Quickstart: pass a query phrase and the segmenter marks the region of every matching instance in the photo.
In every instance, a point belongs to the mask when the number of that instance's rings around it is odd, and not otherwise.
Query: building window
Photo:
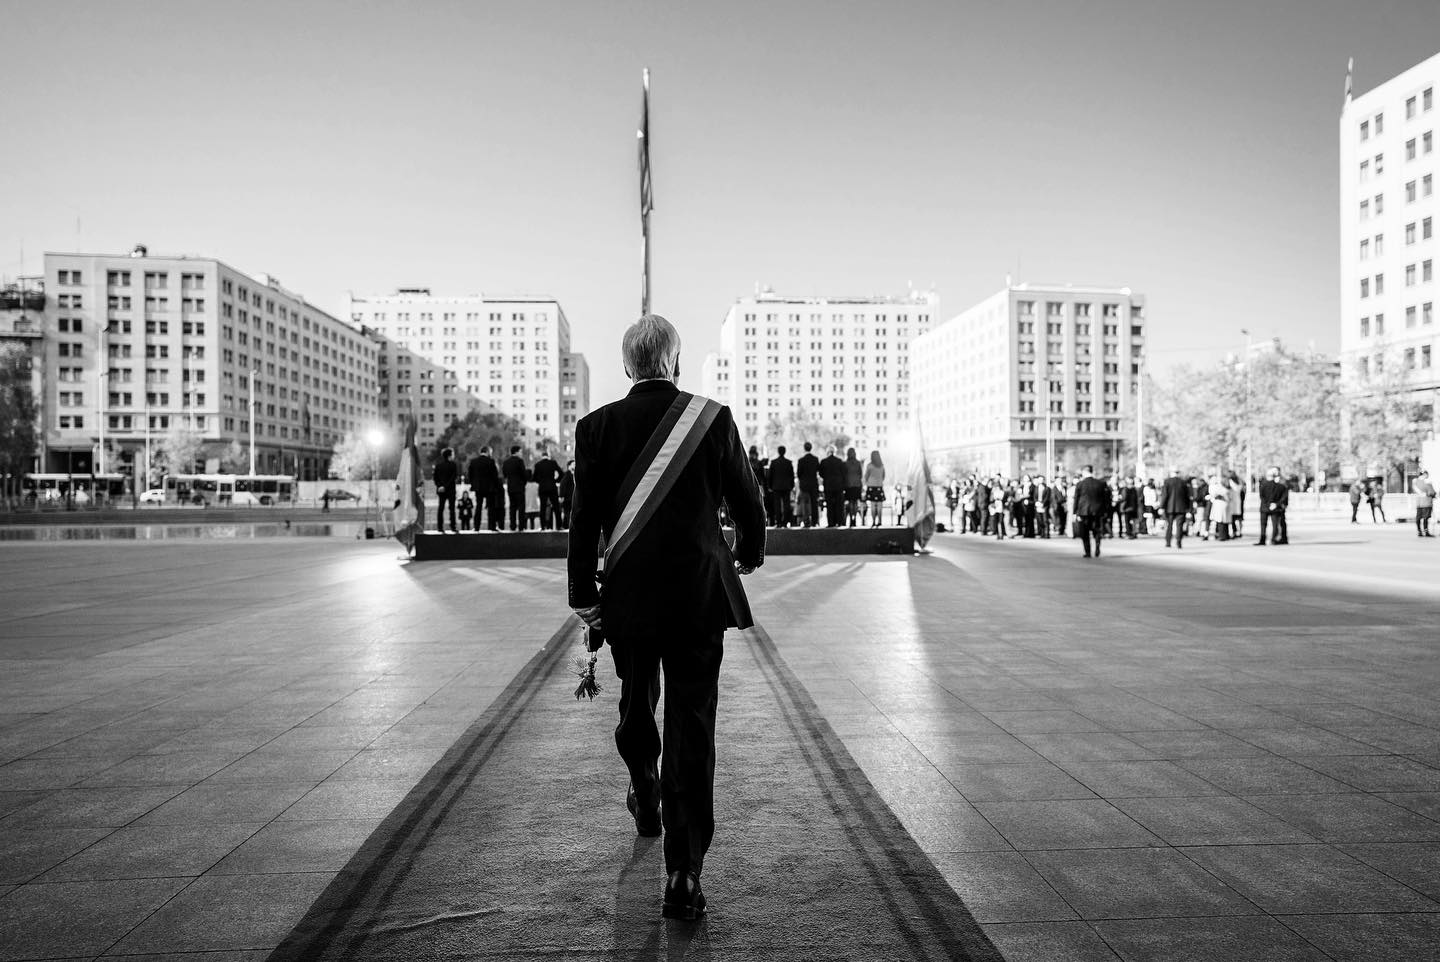
[[[1411,161],[1416,158],[1417,142],[1414,138],[1406,142],[1405,146],[1406,160]]]
[[[1362,183],[1369,181],[1370,167],[1370,161],[1367,159],[1360,162],[1359,169],[1359,178]]]
[[[1422,324],[1428,325],[1433,322],[1433,302],[1427,302],[1422,305],[1421,313],[1422,317]]]
[[[1410,264],[1405,267],[1405,287],[1413,287],[1416,281],[1416,265]]]
[[[1368,337],[1370,333],[1370,318],[1367,316],[1363,316],[1360,320],[1360,336],[1364,338]]]
[[[1422,221],[1421,240],[1429,240],[1432,236],[1432,217],[1427,217]]]
[[[1383,234],[1376,234],[1374,240],[1374,254],[1378,257],[1384,255],[1384,239]]]
[[[1384,125],[1384,117],[1382,112],[1375,115],[1374,122],[1374,133],[1378,136],[1383,133]]]
[[[1422,109],[1427,112],[1433,108],[1433,87],[1427,88],[1422,92]]]
[[[1374,212],[1377,216],[1383,213],[1384,207],[1384,201],[1383,194],[1379,195],[1376,195],[1374,199]]]
[[[1433,260],[1427,260],[1422,263],[1421,277],[1421,281],[1427,283],[1433,280]]]
[[[1428,370],[1431,366],[1431,345],[1423,345],[1420,349],[1420,367]]]
[[[1407,246],[1413,245],[1415,243],[1416,235],[1416,224],[1413,222],[1406,225],[1405,230],[1405,242]]]
[[[1413,96],[1406,99],[1405,104],[1405,116],[1407,120],[1415,118],[1417,110],[1417,98]]]
[[[1359,205],[1359,219],[1364,220],[1368,219],[1370,215],[1370,203],[1368,199],[1366,200],[1362,200]]]
[[[1377,313],[1374,318],[1375,322],[1375,333],[1377,337],[1384,335],[1384,313]]]
[[[1427,197],[1431,196],[1433,189],[1433,175],[1427,173],[1422,179],[1422,196]]]
[[[1360,278],[1360,296],[1362,299],[1370,297],[1370,278]]]
[[[1412,328],[1416,326],[1417,312],[1415,306],[1408,306],[1405,310],[1405,324],[1406,328]]]
[[[1406,183],[1405,188],[1405,197],[1406,203],[1413,203],[1417,197],[1417,184],[1414,180]],[[1377,206],[1377,213],[1379,212]]]
[[[1374,160],[1375,172],[1377,176],[1383,174],[1384,170],[1384,154],[1376,154]]]
[[[1384,274],[1376,274],[1374,280],[1374,292],[1377,297],[1384,294]]]
[[[1359,132],[1361,141],[1368,141],[1370,134],[1370,125],[1368,120],[1360,122]]]

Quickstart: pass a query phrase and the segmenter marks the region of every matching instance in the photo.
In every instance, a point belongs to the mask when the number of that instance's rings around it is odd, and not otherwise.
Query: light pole
[[[378,474],[378,451],[385,438],[384,432],[378,428],[371,428],[367,434],[367,439],[372,457],[372,463],[370,500],[375,509],[377,525],[379,520],[379,514],[376,485]]]
[[[1248,329],[1241,328],[1241,332],[1246,338],[1246,347],[1242,362],[1244,367],[1245,383],[1243,410],[1243,423],[1245,450],[1245,491],[1252,491],[1252,482],[1253,474],[1251,432],[1249,413],[1249,406],[1251,387],[1250,356],[1251,352],[1251,335]]]
[[[249,372],[248,385],[250,414],[249,423],[249,473],[252,477],[256,474],[255,465],[255,437],[256,403],[254,379],[260,372],[256,369]]]

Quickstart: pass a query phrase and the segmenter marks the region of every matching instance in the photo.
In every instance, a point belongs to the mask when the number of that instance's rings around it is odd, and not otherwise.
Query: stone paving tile
[[[1095,793],[1059,767],[1047,761],[1040,760],[1032,763],[978,763],[957,765],[947,769],[945,776],[954,787],[971,802],[1093,798]]]
[[[383,780],[410,779],[413,783],[430,770],[443,753],[443,746],[434,746],[426,748],[394,749],[366,749],[354,755],[330,775],[330,779],[342,781],[355,780]]]
[[[1156,758],[1155,753],[1134,741],[1130,736],[1111,733],[1050,733],[1046,734],[1028,734],[1018,737],[1037,754],[1062,766],[1068,761],[1129,760]]]
[[[65,788],[76,784],[84,779],[116,764],[118,758],[102,757],[23,758],[11,761],[0,767],[0,791],[21,791]]]
[[[1160,839],[1122,811],[1103,799],[1073,799],[1065,800],[982,802],[975,804],[978,811],[1018,850],[1122,848],[1163,844]]]
[[[1207,919],[1150,919],[1097,922],[1095,927],[1102,938],[1127,962],[1325,962],[1330,958],[1277,920],[1266,915]]]
[[[81,788],[124,786],[187,785],[197,783],[217,773],[238,759],[241,753],[223,750],[205,750],[162,754],[136,755],[108,768],[78,783]]]
[[[926,800],[919,804],[908,804],[892,800],[888,803],[904,825],[906,830],[927,853],[944,853],[1010,850],[1011,846],[982,814],[966,801],[942,802]]]
[[[40,876],[36,881],[43,882],[199,876],[213,866],[261,828],[264,823],[212,824],[189,826],[142,823],[122,828]]]
[[[1373,795],[1351,793],[1323,795],[1269,795],[1245,796],[1251,803],[1324,842],[1440,841],[1440,824]]]
[[[1059,766],[1098,796],[1112,799],[1181,796],[1188,797],[1221,794],[1221,790],[1208,782],[1182,769],[1170,760],[1156,760],[1124,761],[1062,761]]]
[[[415,782],[409,779],[364,781],[347,781],[333,778],[314,788],[279,815],[280,820],[325,819],[379,819],[389,814],[414,786]]]
[[[1019,853],[998,851],[978,853],[943,853],[931,858],[949,884],[962,898],[976,920],[982,923],[1076,920],[1077,915]]]
[[[98,955],[185,887],[189,879],[139,879],[135,880],[24,885],[0,899],[0,960],[40,959]]]
[[[31,828],[6,828],[0,832],[0,883],[25,883],[114,832],[114,828],[97,826],[83,827],[45,827]]]
[[[103,788],[74,788],[47,793],[24,808],[16,811],[0,824],[0,832],[17,829],[59,826],[84,827],[123,826],[147,814],[183,791],[184,785]]]
[[[1177,765],[1229,793],[1239,795],[1342,793],[1353,791],[1351,787],[1340,781],[1287,759],[1269,755],[1257,757],[1184,758],[1177,760]]]
[[[0,792],[0,820],[13,812],[22,810],[53,793],[52,790],[41,790]]]
[[[1206,729],[1181,731],[1141,731],[1128,733],[1126,737],[1152,752],[1154,757],[1170,760],[1217,758],[1236,758],[1248,756],[1271,757],[1269,752],[1225,732]]]
[[[245,783],[221,783],[212,781],[190,787],[145,815],[143,822],[162,825],[219,824],[250,822],[268,822],[293,804],[315,786],[309,782]]]
[[[1440,821],[1440,792],[1408,792],[1394,793],[1380,792],[1377,796],[1432,820]]]
[[[1275,843],[1282,842],[1310,842],[1315,840],[1301,830],[1239,798],[1227,796],[1114,799],[1112,804],[1167,843],[1172,846]]]
[[[109,955],[155,953],[212,952],[228,950],[270,950],[281,941],[333,877],[333,871],[304,874],[283,874],[220,876],[210,875],[194,881],[181,893],[139,925],[110,950]]]
[[[1275,914],[1440,911],[1440,904],[1330,845],[1314,844],[1306,845],[1251,845],[1184,848],[1185,854],[1266,911]]]
[[[1120,958],[1105,942],[1087,922],[1043,922],[1039,923],[1010,923],[985,925],[985,933],[1001,952],[1007,962],[1114,962]]]
[[[1440,913],[1425,914],[1331,915],[1291,916],[1284,920],[1286,925],[1314,944],[1322,946],[1327,956],[1337,962],[1417,962],[1422,959],[1434,959],[1435,945],[1440,945]]]
[[[1440,901],[1440,842],[1418,843],[1340,843],[1338,848],[1433,900]]]
[[[1349,755],[1309,755],[1293,756],[1293,760],[1345,783],[1355,789],[1371,792],[1431,792],[1440,790],[1440,770],[1405,756],[1397,755],[1353,754]]]
[[[1259,914],[1256,906],[1174,848],[1143,848],[1030,852],[1026,857],[1032,865],[1083,919],[1126,918],[1163,918]]]
[[[273,822],[258,831],[211,869],[213,875],[242,875],[290,873],[337,872],[379,824],[380,818],[364,819],[334,819]]]
[[[217,783],[270,782],[301,781],[311,779],[317,783],[333,774],[358,753],[351,749],[313,751],[300,749],[282,750],[270,750],[268,746],[250,753],[215,773],[210,779]]]
[[[1103,731],[1107,727],[1084,715],[1069,709],[1023,710],[989,711],[984,714],[1000,728],[1013,734],[1029,733],[1076,732]]]
[[[1228,730],[1228,734],[1272,753],[1289,757],[1318,754],[1335,755],[1361,755],[1374,754],[1377,750],[1371,745],[1318,727],[1306,727],[1293,729],[1240,728]]]

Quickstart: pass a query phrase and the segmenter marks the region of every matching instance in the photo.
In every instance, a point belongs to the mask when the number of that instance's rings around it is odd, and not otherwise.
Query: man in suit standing
[[[470,460],[467,466],[467,480],[475,495],[477,503],[474,519],[474,529],[478,531],[481,527],[481,517],[480,504],[484,505],[489,531],[499,531],[502,513],[500,477],[498,467],[490,453],[490,447],[482,447],[478,455]]]
[[[1165,480],[1160,496],[1160,510],[1164,512],[1166,519],[1165,543],[1168,548],[1171,544],[1173,535],[1175,548],[1183,549],[1183,540],[1191,506],[1191,488],[1189,482],[1181,476],[1179,467],[1171,467],[1170,476]]]
[[[1258,490],[1260,501],[1260,538],[1256,545],[1262,546],[1266,545],[1267,521],[1271,535],[1271,543],[1278,545],[1288,544],[1288,533],[1285,515],[1288,504],[1289,489],[1282,479],[1279,467],[1270,467],[1267,479],[1259,483]]]
[[[593,628],[603,627],[622,683],[616,744],[631,776],[626,802],[641,836],[663,833],[667,877],[661,911],[669,918],[696,919],[706,911],[699,879],[714,830],[713,792],[718,681],[724,630],[753,624],[737,574],[748,574],[763,563],[765,524],[762,496],[729,409],[721,407],[676,479],[618,563],[604,573],[603,594],[596,585],[596,553],[602,534],[610,544],[624,509],[620,489],[677,397],[680,341],[677,331],[662,317],[647,314],[627,330],[621,343],[625,372],[635,382],[628,395],[582,418],[576,427],[576,485],[568,552],[569,604]],[[736,530],[734,552],[727,547],[716,516],[723,500]],[[664,668],[664,738],[656,731],[655,715]]]
[[[440,459],[436,464],[432,473],[432,479],[435,485],[438,499],[437,514],[437,528],[442,534],[445,529],[445,510],[448,502],[449,510],[450,526],[453,533],[460,533],[456,518],[456,499],[459,470],[454,460],[454,449],[446,446],[440,453]]]
[[[1417,537],[1435,537],[1430,531],[1430,527],[1436,490],[1430,481],[1428,471],[1422,470],[1415,478],[1412,483],[1412,491],[1415,497]]]
[[[1093,552],[1095,558],[1100,558],[1102,531],[1112,503],[1111,491],[1104,481],[1094,477],[1093,466],[1087,465],[1082,470],[1082,478],[1075,487],[1075,515],[1080,528],[1085,558],[1092,557],[1091,541],[1093,536],[1094,542]]]
[[[819,470],[826,505],[827,527],[840,527],[844,525],[844,497],[845,475],[844,462],[838,456],[834,444],[827,447],[827,456],[819,462]]]
[[[777,456],[770,461],[768,475],[772,504],[771,523],[778,527],[789,527],[794,521],[790,498],[795,485],[794,464],[785,456],[786,448],[782,445],[777,447]]]
[[[525,486],[529,479],[529,474],[520,453],[521,449],[520,445],[512,445],[509,455],[501,465],[501,473],[504,479],[509,505],[509,527],[511,531],[524,530],[526,523]]]
[[[537,448],[539,458],[532,468],[532,479],[536,482],[540,509],[540,524],[542,530],[552,530],[560,527],[559,483],[562,472],[557,462],[551,457],[547,446],[543,444]]]
[[[804,453],[797,463],[796,467],[799,490],[799,511],[801,523],[807,528],[819,526],[818,504],[820,493],[820,461],[812,452],[812,443],[807,441],[803,443]]]

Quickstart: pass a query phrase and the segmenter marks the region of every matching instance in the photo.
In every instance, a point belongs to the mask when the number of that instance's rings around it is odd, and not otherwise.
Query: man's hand
[[[737,561],[736,560],[735,565],[737,573],[741,575],[747,575],[751,574],[756,570],[755,567],[749,566]]]
[[[588,607],[573,609],[576,615],[580,617],[590,628],[597,630],[601,630],[601,623],[600,604]]]

